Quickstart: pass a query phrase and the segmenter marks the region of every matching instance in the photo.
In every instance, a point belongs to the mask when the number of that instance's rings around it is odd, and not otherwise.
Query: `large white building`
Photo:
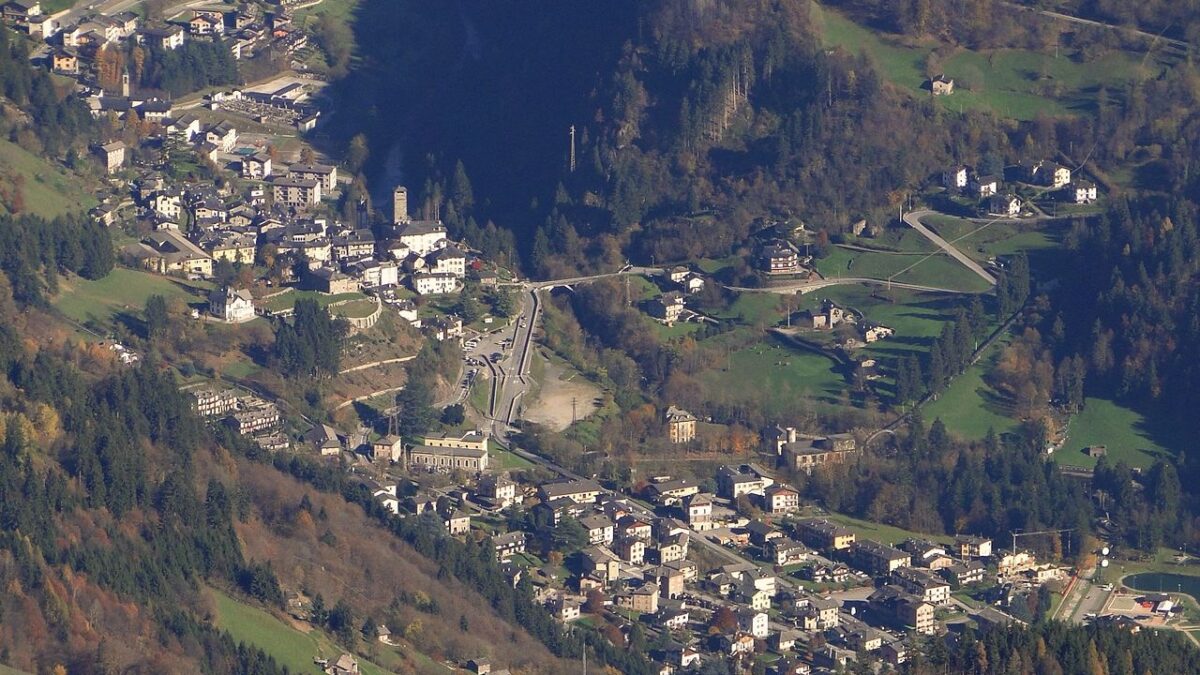
[[[289,177],[275,177],[272,183],[274,199],[277,204],[283,204],[289,206],[303,208],[319,204],[322,195],[320,182],[309,179],[297,179]]]
[[[420,256],[425,256],[439,249],[446,247],[449,243],[444,225],[439,221],[410,221],[399,232],[398,239],[400,243],[408,248],[410,252]]]
[[[413,290],[420,295],[442,294],[455,292],[458,288],[458,279],[455,275],[448,273],[416,273],[411,276]]]
[[[455,246],[447,246],[427,256],[427,268],[434,273],[448,273],[460,278],[465,277],[466,255]]]
[[[247,321],[255,318],[255,310],[251,293],[247,290],[235,290],[231,286],[212,292],[209,299],[209,308],[212,315],[224,321],[233,323]]]

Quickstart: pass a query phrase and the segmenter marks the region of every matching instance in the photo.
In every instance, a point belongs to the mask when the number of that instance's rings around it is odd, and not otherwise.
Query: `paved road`
[[[993,287],[996,283],[996,279],[972,259],[921,223],[921,219],[936,212],[928,210],[917,210],[904,214],[904,222],[912,227],[944,251],[953,257]]]
[[[1003,5],[1023,10],[1036,12],[1041,15],[1077,24],[1126,32],[1177,47],[1186,49],[1190,47],[1189,43],[1181,40],[1163,37],[1157,34],[1130,27],[1111,24],[1095,20],[1087,19],[1054,11],[1038,9],[1012,2],[1002,2]]]

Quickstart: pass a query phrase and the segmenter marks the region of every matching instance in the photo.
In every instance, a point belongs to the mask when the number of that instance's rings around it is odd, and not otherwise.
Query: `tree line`
[[[864,454],[857,463],[820,467],[811,477],[797,476],[804,494],[832,510],[917,531],[951,534],[968,533],[1000,538],[1015,530],[1076,529],[1071,538],[1077,545],[1090,530],[1091,507],[1084,483],[1062,476],[1056,463],[1044,461],[1045,436],[1036,425],[1026,425],[1018,433],[1000,438],[992,432],[979,444],[954,440],[939,419],[927,428],[918,409],[892,452]],[[1041,541],[1047,553],[1062,554],[1061,542]]]
[[[48,221],[36,216],[24,215],[18,216],[0,215],[0,270],[6,275],[11,286],[13,299],[22,304],[44,304],[47,295],[53,295],[57,290],[59,274],[69,271],[88,279],[101,279],[114,268],[115,258],[110,232],[105,227],[82,213],[58,217]]]

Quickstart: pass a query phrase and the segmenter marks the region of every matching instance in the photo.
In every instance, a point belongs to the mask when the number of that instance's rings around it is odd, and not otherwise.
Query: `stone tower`
[[[130,76],[127,69],[123,71],[121,79],[121,95],[127,99],[130,95],[131,91],[130,82]]]
[[[408,195],[406,186],[395,186],[393,193],[393,220],[394,224],[402,224],[410,221],[408,209]]]

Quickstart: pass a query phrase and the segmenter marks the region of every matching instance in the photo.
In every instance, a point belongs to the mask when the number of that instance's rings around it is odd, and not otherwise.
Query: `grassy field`
[[[894,545],[910,538],[921,538],[936,541],[950,541],[946,537],[926,534],[910,531],[887,525],[865,521],[841,514],[830,514],[823,516],[832,522],[838,523],[855,532],[858,539],[869,539],[890,545]]]
[[[1094,466],[1097,460],[1084,454],[1081,449],[1094,445],[1103,445],[1107,447],[1107,455],[1110,462],[1124,461],[1135,467],[1149,467],[1157,458],[1169,456],[1173,454],[1150,438],[1146,419],[1136,411],[1121,406],[1110,400],[1088,397],[1083,411],[1073,418],[1068,428],[1068,440],[1053,456],[1056,461],[1065,464],[1084,466]]]
[[[341,316],[351,318],[364,318],[370,315],[375,311],[377,306],[374,300],[366,299],[354,300],[331,308],[331,313],[337,316]]]
[[[312,7],[296,11],[297,18],[315,17],[323,15],[328,15],[331,17],[348,23],[351,18],[358,4],[358,0],[322,0],[320,3]]]
[[[51,218],[68,213],[89,209],[97,203],[79,179],[72,176],[53,164],[6,140],[0,140],[0,168],[4,173],[12,172],[24,177],[23,193],[27,212],[47,218]],[[1,206],[0,212],[5,212]]]
[[[120,313],[137,314],[141,312],[147,299],[152,295],[159,294],[168,298],[179,297],[191,303],[205,299],[195,293],[204,293],[209,289],[204,285],[124,268],[117,268],[105,278],[93,281],[76,278],[61,281],[61,291],[52,304],[67,316],[81,323],[93,321],[108,325]]]
[[[926,221],[938,234],[977,261],[984,262],[993,257],[1013,254],[1019,251],[1033,252],[1051,249],[1060,246],[1064,227],[1061,225],[1049,225],[1033,222],[1024,225],[1000,222],[981,227],[985,224],[944,215],[930,216]]]
[[[772,392],[772,400],[783,400],[806,396],[835,402],[846,389],[846,382],[832,360],[816,354],[783,346],[772,340],[730,354],[727,362],[701,375],[699,379],[714,391],[727,389],[738,392]]]
[[[678,322],[669,326],[654,320],[649,317],[645,317],[657,339],[661,341],[668,341],[695,333],[701,327],[701,323],[691,322]]]
[[[344,651],[323,634],[316,631],[305,633],[290,626],[264,610],[242,603],[216,590],[210,590],[216,606],[216,623],[219,628],[230,633],[235,640],[259,647],[294,673],[319,673],[323,672],[312,662],[314,657],[320,655],[329,658],[335,658]],[[384,675],[387,671],[372,663],[359,659],[360,671],[369,675]]]
[[[366,295],[356,292],[330,295],[313,291],[293,291],[286,293],[282,293],[256,304],[271,311],[283,311],[293,308],[296,301],[302,299],[312,299],[317,301],[320,306],[327,306],[334,302],[353,300],[367,300]]]
[[[754,326],[763,325],[767,327],[774,325],[784,318],[780,296],[770,293],[743,293],[724,311],[716,313],[718,319],[737,319],[747,325]]]
[[[863,313],[867,320],[894,328],[897,332],[894,337],[875,342],[861,349],[860,353],[882,359],[887,363],[892,359],[913,352],[923,353],[940,333],[945,322],[952,319],[955,308],[963,304],[962,297],[895,289],[890,292],[891,303],[885,297],[889,295],[884,289],[869,289],[859,286],[841,286],[823,289],[811,297],[809,307],[817,308],[823,299],[829,299],[843,306],[855,309]]]
[[[990,287],[985,281],[947,255],[942,253],[923,259],[919,256],[901,254],[852,251],[841,248],[834,248],[830,255],[817,261],[817,268],[825,278],[846,277],[858,277],[885,280],[890,279],[899,282],[967,292],[984,292]]]
[[[950,110],[981,109],[990,110],[1002,116],[1030,121],[1040,115],[1067,115],[1091,109],[1095,103],[1095,91],[1101,84],[1116,92],[1131,80],[1155,77],[1162,67],[1152,59],[1143,59],[1143,55],[1129,52],[1114,52],[1102,58],[1086,63],[1074,60],[1068,50],[1061,50],[1057,58],[1053,49],[1042,52],[1002,49],[981,52],[961,50],[943,61],[941,67],[947,76],[956,80],[955,93],[936,99]],[[868,53],[887,80],[914,95],[929,96],[928,90],[923,89],[927,56],[938,44],[932,41],[916,44],[901,44],[854,22],[837,11],[814,4],[814,19],[822,26],[825,45]]]
[[[517,470],[532,467],[533,463],[499,446],[493,441],[489,441],[489,452],[491,456],[490,463],[494,468],[501,470]]]
[[[1001,402],[997,400],[997,395],[983,379],[1008,340],[1001,339],[991,346],[978,363],[954,379],[948,388],[938,399],[924,406],[923,416],[928,422],[940,418],[950,432],[965,439],[975,440],[984,438],[990,428],[998,435],[1016,428],[1019,422],[1008,416]]]
[[[883,230],[877,238],[855,238],[850,244],[863,247],[913,253],[932,252],[936,249],[931,242],[915,230],[909,227],[889,227]]]

